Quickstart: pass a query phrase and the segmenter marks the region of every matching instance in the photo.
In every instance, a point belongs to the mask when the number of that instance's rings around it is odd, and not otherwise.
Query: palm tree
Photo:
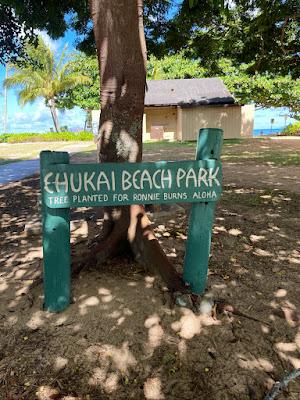
[[[57,113],[56,100],[57,96],[81,84],[90,84],[90,78],[81,74],[72,72],[69,67],[71,62],[66,62],[65,49],[56,63],[55,58],[55,53],[44,42],[40,36],[37,47],[29,45],[25,48],[30,60],[21,64],[13,64],[14,74],[5,79],[4,84],[7,88],[16,87],[20,89],[18,94],[19,98],[19,102],[22,106],[28,103],[33,103],[37,98],[41,97],[45,99],[46,104],[50,109],[56,132],[60,131],[60,127]]]

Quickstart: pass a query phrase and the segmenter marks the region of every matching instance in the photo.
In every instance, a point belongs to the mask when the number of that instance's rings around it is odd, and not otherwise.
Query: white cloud
[[[10,132],[46,132],[53,128],[54,126],[50,110],[45,105],[43,100],[39,100],[33,105],[27,105],[22,109],[24,110],[13,113],[11,112],[9,117],[8,124]],[[84,128],[85,116],[86,116],[84,111],[76,107],[75,109],[67,110],[64,112],[58,111],[60,126],[67,126],[69,130],[80,130]]]
[[[61,39],[55,40],[51,39],[49,35],[45,31],[35,30],[35,33],[40,36],[41,36],[46,45],[50,47],[50,48],[53,52],[57,52],[59,49],[63,47],[63,40]]]
[[[44,100],[40,100],[36,105],[34,108],[34,111],[32,115],[32,121],[34,122],[38,122],[48,118],[50,114],[50,111],[48,107],[46,107]]]
[[[16,112],[13,116],[9,118],[9,122],[17,121],[19,123],[26,123],[28,120],[28,114],[24,112],[20,111],[18,112]]]

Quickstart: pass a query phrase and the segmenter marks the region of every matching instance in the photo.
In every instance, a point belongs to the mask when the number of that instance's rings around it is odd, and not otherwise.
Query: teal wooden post
[[[45,204],[45,196],[44,181],[45,169],[49,166],[55,164],[69,164],[69,154],[65,152],[61,152],[41,151],[40,156],[41,188],[43,227],[43,247],[44,269],[44,308],[49,311],[54,312],[58,312],[67,308],[70,302],[70,217],[70,209],[54,209],[48,208]]]
[[[189,220],[189,227],[184,264],[184,271],[183,278],[190,286],[192,292],[196,294],[202,294],[205,289],[207,278],[209,254],[210,254],[211,238],[215,206],[217,202],[206,202],[204,203],[194,203],[191,208]],[[206,128],[200,130],[197,145],[196,156],[196,160],[201,160],[214,159],[219,160],[221,153],[223,134],[222,129]]]

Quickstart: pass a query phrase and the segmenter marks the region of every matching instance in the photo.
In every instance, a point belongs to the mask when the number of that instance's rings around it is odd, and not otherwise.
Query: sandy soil
[[[256,170],[245,164],[224,163],[224,193],[216,212],[207,290],[217,299],[224,299],[247,316],[225,314],[199,315],[187,309],[174,306],[159,279],[150,275],[132,260],[116,259],[104,264],[87,268],[72,282],[73,302],[65,312],[55,314],[42,311],[43,298],[42,285],[29,290],[31,284],[41,273],[41,240],[38,232],[25,236],[24,224],[37,218],[38,177],[34,177],[2,187],[0,195],[1,218],[0,289],[0,399],[14,400],[49,399],[140,399],[261,400],[276,381],[295,368],[300,368],[300,333],[299,320],[300,300],[299,171],[298,167],[276,167],[274,178],[263,181],[272,167],[262,165]],[[188,206],[165,210],[153,216],[156,232],[166,252],[178,270],[182,270],[186,237]],[[101,211],[76,209],[72,214],[72,250],[74,258],[86,250],[87,244],[101,226]],[[146,159],[180,159],[192,157],[193,151],[173,151],[154,153],[148,152]],[[300,379],[291,383],[278,399],[300,400]],[[86,222],[87,216],[95,216]]]

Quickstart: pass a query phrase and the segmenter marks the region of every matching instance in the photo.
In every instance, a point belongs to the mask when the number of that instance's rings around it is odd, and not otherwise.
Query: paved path
[[[35,159],[31,160],[26,160],[8,164],[0,165],[0,185],[9,183],[10,182],[17,181],[22,179],[33,175],[39,171],[39,159]],[[72,146],[64,146],[59,150],[63,151],[67,151],[71,154],[78,152],[91,145],[89,141],[88,143],[71,145]]]
[[[20,180],[24,178],[32,175],[39,171],[39,158],[34,160],[26,160],[13,163],[5,164],[0,166],[0,184],[5,184],[14,181]]]

